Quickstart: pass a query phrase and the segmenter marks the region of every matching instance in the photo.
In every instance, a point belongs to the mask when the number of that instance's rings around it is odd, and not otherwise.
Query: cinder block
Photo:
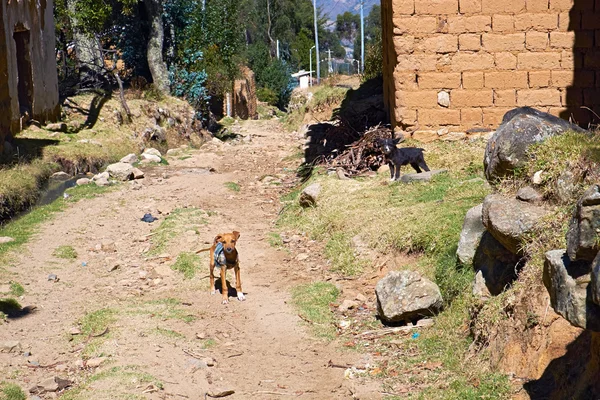
[[[525,4],[525,0],[505,0],[501,1],[495,0],[482,0],[482,12],[485,14],[510,13],[514,14],[524,12],[526,8]]]
[[[459,49],[462,51],[479,51],[481,48],[481,35],[477,34],[463,34],[459,36]]]
[[[484,73],[480,71],[475,72],[462,72],[462,89],[479,89],[484,87]]]
[[[407,34],[425,34],[434,33],[437,31],[438,23],[436,17],[420,16],[409,16],[405,17],[393,17],[394,30],[394,34],[398,35]]]
[[[528,12],[538,12],[547,11],[549,8],[549,0],[526,0],[526,8]]]
[[[516,69],[517,65],[517,58],[514,54],[506,52],[498,53],[494,54],[495,64],[496,68],[502,70],[512,70]]]
[[[539,52],[529,52],[527,53],[519,53],[517,56],[517,66],[519,70],[551,70],[560,69],[561,61],[561,53]]]
[[[486,72],[484,77],[485,81],[485,88],[495,89],[528,88],[528,73],[525,71],[508,71],[504,72]]]
[[[461,87],[461,73],[422,73],[418,75],[418,85],[420,89],[453,89]]]
[[[415,13],[418,15],[445,15],[458,14],[459,5],[458,7],[459,0],[430,0],[424,1],[420,0],[415,2]]]
[[[442,34],[422,39],[416,46],[417,51],[428,53],[452,53],[458,51],[458,37],[454,35],[448,34]]]
[[[471,14],[480,13],[482,9],[482,4],[481,0],[459,0],[459,12],[462,14]]]
[[[393,76],[394,81],[396,89],[407,90],[411,91],[412,90],[418,90],[418,87],[416,77],[416,73],[412,72],[400,71],[394,71]]]
[[[497,14],[492,17],[492,30],[495,32],[499,32],[510,33],[515,31],[514,24],[514,16],[512,15]]]
[[[481,108],[466,108],[461,110],[461,126],[468,128],[482,125],[483,119],[483,113]]]
[[[393,16],[394,17],[402,15],[410,15],[414,14],[415,8],[415,0],[392,0],[392,4]]]
[[[502,120],[504,115],[511,109],[509,108],[493,107],[495,108],[487,108],[483,109],[483,125],[489,127],[496,128],[500,124]]]
[[[396,93],[396,105],[400,107],[411,108],[432,108],[437,107],[437,91],[427,91],[423,90],[415,91],[411,91],[397,90]]]
[[[491,54],[480,52],[475,53],[461,52],[452,55],[450,67],[452,71],[458,72],[480,70],[484,70],[493,69],[494,65],[494,58]]]
[[[550,71],[530,71],[529,74],[529,88],[545,88],[550,86],[551,76]]]
[[[560,90],[553,88],[549,88],[547,89],[526,89],[517,91],[517,105],[521,107],[526,106],[534,107],[545,106],[561,106],[561,99]]]
[[[413,53],[415,45],[415,40],[414,36],[408,35],[395,35],[393,37],[394,49],[398,55],[404,54],[408,54]]]
[[[455,108],[488,107],[493,105],[493,91],[490,89],[486,90],[452,90],[451,95],[451,107]]]
[[[545,50],[548,46],[549,38],[549,34],[546,32],[528,31],[526,34],[526,49],[533,51],[541,51]]]
[[[505,89],[503,90],[494,90],[494,105],[502,107],[516,107],[516,89]]]
[[[418,112],[418,121],[420,125],[429,126],[433,126],[460,125],[460,110],[442,109],[420,109]]]
[[[535,13],[537,14],[530,13],[525,14],[517,15],[515,17],[515,29],[518,31],[523,31],[531,29],[539,31],[548,31],[557,29],[558,25],[558,15],[554,13]]]
[[[478,15],[474,16],[465,16],[449,17],[447,20],[449,33],[476,33],[487,32],[491,31],[491,16],[483,15]]]
[[[491,52],[516,51],[522,51],[525,47],[525,33],[502,34],[484,33],[482,36],[482,42],[484,50]]]

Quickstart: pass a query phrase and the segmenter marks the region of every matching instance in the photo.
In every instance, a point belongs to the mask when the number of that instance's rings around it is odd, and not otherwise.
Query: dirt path
[[[253,134],[253,141],[234,144],[209,144],[185,157],[172,159],[169,166],[150,171],[141,186],[127,183],[115,191],[91,200],[80,201],[45,225],[32,241],[17,254],[8,269],[16,274],[15,280],[25,285],[26,292],[20,303],[37,307],[35,313],[0,326],[0,342],[20,341],[21,351],[0,353],[0,374],[27,389],[53,376],[74,380],[75,388],[65,393],[64,398],[79,399],[147,398],[152,399],[201,399],[206,392],[236,391],[229,399],[269,399],[274,398],[333,399],[352,398],[341,369],[327,367],[328,361],[358,363],[358,354],[340,351],[336,344],[315,340],[289,303],[291,285],[319,279],[319,272],[314,272],[318,259],[301,262],[293,260],[288,254],[269,245],[268,238],[279,210],[280,186],[260,183],[265,174],[284,181],[293,176],[283,168],[293,168],[298,161],[286,160],[303,140],[284,133],[275,122],[249,122],[242,127],[244,134]],[[241,255],[242,279],[247,301],[220,305],[220,296],[209,296],[206,255],[202,260],[203,269],[190,280],[170,268],[180,252],[198,249],[220,232],[235,229],[242,233],[238,247]],[[166,243],[163,258],[147,257],[154,236],[149,236],[167,216],[181,213],[183,221],[190,224]],[[77,259],[65,261],[52,255],[57,246],[74,246]],[[141,222],[139,218],[148,211],[160,218],[152,224]],[[226,187],[226,182],[236,182],[242,188],[238,193]],[[89,358],[102,363],[98,368],[87,365]],[[47,281],[49,273],[57,274],[61,281]],[[71,335],[73,328],[84,330],[83,334]],[[88,327],[93,335],[104,334],[99,337],[86,337]],[[214,359],[215,366],[206,366],[206,359]],[[41,394],[41,398],[52,398],[55,394]]]

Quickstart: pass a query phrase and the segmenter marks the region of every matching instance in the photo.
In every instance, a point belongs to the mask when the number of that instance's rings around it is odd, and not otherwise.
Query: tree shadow
[[[339,108],[333,110],[333,122],[321,122],[309,125],[306,134],[307,139],[304,154],[304,162],[298,170],[298,176],[307,180],[312,174],[315,165],[322,160],[327,159],[342,152],[351,144],[362,137],[367,130],[378,125],[389,123],[389,116],[385,109],[383,98],[383,79],[379,77],[365,82],[357,89],[348,91]]]
[[[567,65],[572,62],[573,68],[573,76],[570,86],[566,88],[563,99],[564,110],[560,113],[560,117],[576,123],[585,128],[590,128],[596,126],[600,123],[600,88],[598,84],[596,75],[600,67],[600,42],[596,34],[598,25],[598,14],[594,13],[595,7],[595,0],[575,0],[573,6],[569,12],[568,31],[574,33],[574,44],[572,49],[572,61],[566,58],[567,51],[563,52],[563,64]]]
[[[89,106],[87,109],[79,104],[71,98],[65,99],[62,104],[62,107],[71,109],[86,117],[86,121],[79,127],[71,132],[76,133],[84,129],[92,129],[98,121],[102,108],[112,97],[112,90],[94,90],[95,94]]]
[[[0,155],[0,166],[6,167],[14,165],[18,163],[27,163],[43,157],[44,149],[45,147],[57,145],[61,142],[59,140],[27,138],[16,137],[11,140],[12,152]]]
[[[36,306],[30,306],[22,307],[16,300],[9,298],[4,299],[0,299],[0,312],[6,315],[7,319],[17,319],[22,318],[29,315],[35,310]]]

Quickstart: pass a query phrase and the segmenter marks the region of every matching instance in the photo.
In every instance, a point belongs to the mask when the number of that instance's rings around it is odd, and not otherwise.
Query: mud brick
[[[539,106],[561,106],[561,98],[559,89],[549,88],[551,89],[533,89],[517,90],[517,105],[521,107],[524,106],[536,107]]]
[[[463,89],[478,89],[484,87],[484,73],[479,71],[477,72],[462,72],[462,85]]]
[[[451,107],[456,108],[486,107],[493,105],[493,92],[490,88],[489,90],[452,90],[451,95]]]
[[[420,89],[453,89],[461,87],[461,73],[423,73],[418,75],[418,85]]]
[[[528,73],[525,71],[508,71],[504,72],[501,71],[497,72],[485,72],[485,87],[488,88],[499,89],[522,88],[528,88]]]
[[[512,107],[516,106],[516,89],[505,89],[503,90],[494,90],[494,103],[496,106],[507,107]]]

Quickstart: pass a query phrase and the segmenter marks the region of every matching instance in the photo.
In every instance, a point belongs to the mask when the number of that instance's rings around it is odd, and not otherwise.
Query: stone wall
[[[413,132],[414,138],[427,140],[443,137],[465,137],[459,133],[497,127],[506,111],[518,106],[531,106],[585,125],[593,119],[593,113],[580,107],[584,105],[598,112],[600,79],[600,28],[600,2],[590,0],[382,0],[385,98],[394,125]]]
[[[58,100],[58,80],[56,66],[54,21],[52,0],[23,0],[4,2],[0,6],[0,148],[4,141],[21,128],[23,113],[40,122],[55,121],[60,115]],[[19,86],[19,72],[24,83]]]
[[[255,75],[253,71],[246,67],[242,67],[241,72],[242,78],[235,80],[233,94],[233,116],[244,120],[251,119],[258,119],[257,104],[257,100],[255,79]]]

